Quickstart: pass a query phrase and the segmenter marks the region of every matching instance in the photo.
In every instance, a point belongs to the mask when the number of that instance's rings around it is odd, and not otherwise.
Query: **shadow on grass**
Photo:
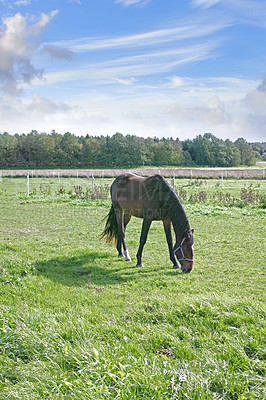
[[[86,252],[70,257],[59,257],[48,260],[36,261],[34,264],[38,274],[53,281],[58,282],[66,286],[83,286],[87,284],[103,286],[108,285],[115,285],[133,280],[141,279],[143,275],[151,274],[155,271],[136,268],[134,263],[125,262],[123,258],[119,258],[108,253],[96,252]]]

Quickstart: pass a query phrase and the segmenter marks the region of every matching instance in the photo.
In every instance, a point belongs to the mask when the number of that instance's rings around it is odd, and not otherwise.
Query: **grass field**
[[[133,262],[128,263],[117,257],[115,246],[98,240],[104,224],[102,218],[107,214],[111,199],[105,198],[92,201],[82,194],[92,183],[82,179],[32,179],[30,183],[30,196],[26,196],[26,181],[22,178],[13,179],[3,178],[0,184],[0,399],[97,399],[153,399],[157,400],[264,399],[266,395],[265,388],[265,221],[266,209],[257,200],[228,204],[221,203],[210,195],[218,191],[239,198],[242,189],[266,195],[266,181],[231,181],[207,180],[192,182],[188,180],[176,180],[176,189],[185,190],[188,194],[184,203],[191,225],[195,230],[195,269],[188,275],[172,269],[161,223],[153,222],[143,254],[144,269],[135,269],[135,255],[137,250],[142,220],[135,219],[128,225],[126,239]],[[208,199],[198,203],[189,201],[189,196],[203,191],[208,192]],[[111,180],[100,180],[100,186],[110,185]],[[74,191],[79,186],[85,189]]]

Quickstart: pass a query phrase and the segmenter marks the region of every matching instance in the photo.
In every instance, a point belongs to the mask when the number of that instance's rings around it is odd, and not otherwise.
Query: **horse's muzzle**
[[[193,268],[193,262],[185,262],[187,263],[183,263],[183,266],[181,263],[181,269],[183,273],[187,273],[191,272],[191,271]]]

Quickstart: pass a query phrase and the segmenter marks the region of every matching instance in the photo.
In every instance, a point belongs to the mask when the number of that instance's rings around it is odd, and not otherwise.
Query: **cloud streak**
[[[74,52],[84,52],[101,50],[121,48],[129,49],[156,46],[173,42],[180,42],[185,40],[198,39],[205,36],[211,35],[231,25],[230,21],[222,19],[218,22],[213,23],[205,21],[206,24],[197,22],[181,26],[166,29],[156,30],[128,36],[96,38],[87,37],[82,39],[63,41],[51,43],[47,44],[67,48]]]
[[[222,0],[195,0],[191,1],[192,6],[197,7],[209,8],[216,4],[220,2]]]
[[[148,4],[151,0],[117,0],[113,3],[118,4],[120,4],[126,7],[128,6],[135,5],[144,5]]]
[[[19,95],[21,92],[18,88],[19,83],[29,83],[35,78],[41,79],[43,73],[42,69],[35,68],[32,63],[31,59],[35,52],[40,47],[40,34],[45,29],[48,24],[55,16],[59,12],[56,10],[48,14],[42,14],[39,20],[31,25],[29,21],[31,18],[23,16],[19,13],[11,17],[4,18],[2,29],[0,27],[0,52],[1,56],[0,61],[0,90],[5,93],[16,95]]]
[[[90,85],[95,85],[114,84],[114,81],[122,83],[121,79],[128,80],[132,83],[136,82],[131,78],[152,76],[152,75],[169,73],[177,67],[183,65],[210,58],[212,51],[216,46],[216,42],[196,45],[186,46],[176,49],[172,48],[167,50],[158,50],[153,52],[134,55],[127,57],[119,57],[115,59],[107,60],[97,63],[84,64],[79,68],[56,72],[47,72],[45,75],[45,81],[40,81],[35,79],[33,83],[35,87],[39,85],[54,85],[58,83],[69,82],[79,82],[83,81],[83,84]]]

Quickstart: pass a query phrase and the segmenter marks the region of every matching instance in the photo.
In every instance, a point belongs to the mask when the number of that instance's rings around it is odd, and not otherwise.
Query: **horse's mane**
[[[157,193],[161,195],[162,201],[162,208],[168,209],[169,216],[173,224],[177,229],[181,236],[186,230],[190,229],[188,219],[184,209],[177,195],[173,189],[163,176],[159,175],[155,175],[146,179],[146,183],[148,189],[153,191],[153,193]]]

